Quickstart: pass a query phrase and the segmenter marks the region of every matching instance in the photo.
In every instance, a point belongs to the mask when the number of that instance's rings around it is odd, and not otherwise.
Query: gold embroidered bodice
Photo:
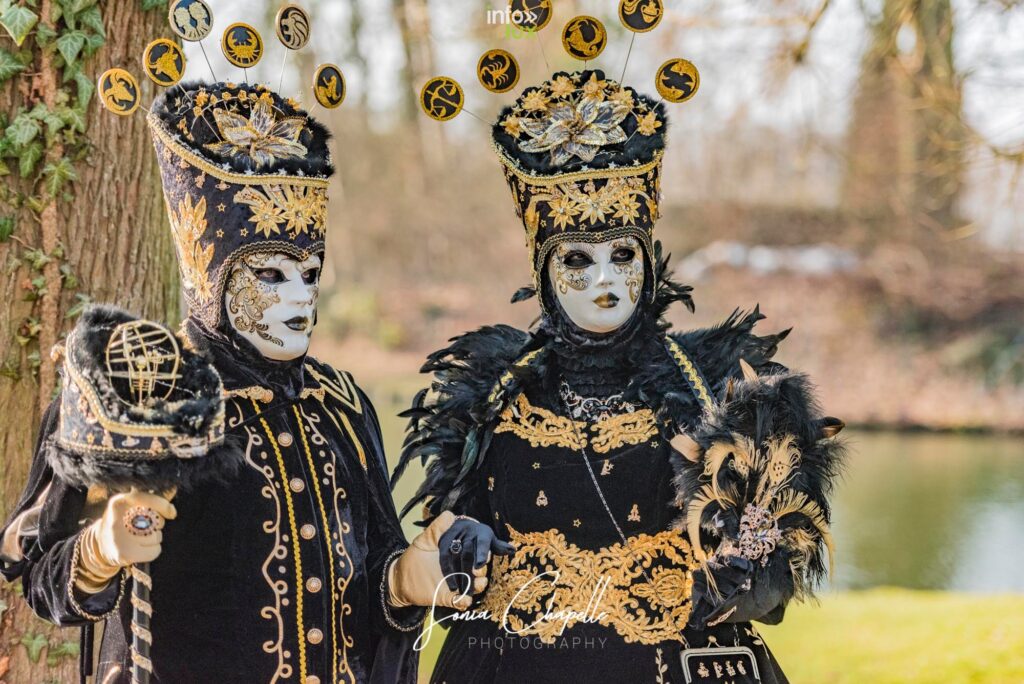
[[[673,506],[672,469],[653,411],[641,405],[620,413],[604,414],[592,422],[562,414],[556,401],[548,404],[527,392],[516,397],[500,415],[481,471],[481,485],[486,494],[487,508],[474,514],[488,518],[500,535],[518,545],[515,556],[493,560],[490,586],[482,603],[492,620],[513,633],[534,636],[547,643],[581,629],[610,628],[628,643],[654,644],[677,640],[689,616],[694,561],[687,541],[670,527],[680,511]],[[583,453],[627,542],[624,546],[593,484]]]

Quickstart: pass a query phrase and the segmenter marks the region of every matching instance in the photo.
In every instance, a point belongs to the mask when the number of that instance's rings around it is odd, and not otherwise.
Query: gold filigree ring
[[[133,506],[126,511],[123,518],[123,523],[130,533],[137,536],[150,536],[153,532],[162,530],[164,526],[164,518],[151,508],[140,506]]]

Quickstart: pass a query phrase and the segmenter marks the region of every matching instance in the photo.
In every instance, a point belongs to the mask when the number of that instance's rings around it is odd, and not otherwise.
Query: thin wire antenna
[[[543,59],[545,63],[546,70],[550,72],[550,68],[542,42],[539,35],[539,30],[533,27],[532,31],[535,36],[538,45]]]
[[[206,52],[202,41],[198,41],[205,60],[211,73],[214,82],[217,82],[218,80],[216,76],[211,63]]]
[[[473,112],[463,107],[462,111],[470,115],[485,125],[490,127],[490,124],[482,118]]]
[[[287,63],[290,52],[290,50],[286,50],[282,62],[279,78],[279,83],[278,92],[280,93],[282,89],[283,85],[283,77],[285,72],[285,68]]]
[[[625,73],[630,59],[631,53],[636,37],[636,33],[633,31],[632,36],[627,53],[627,54],[622,70],[619,81],[621,83],[623,82]]]
[[[249,85],[248,80],[248,75],[247,68],[243,66],[243,77],[246,84],[247,85]]]

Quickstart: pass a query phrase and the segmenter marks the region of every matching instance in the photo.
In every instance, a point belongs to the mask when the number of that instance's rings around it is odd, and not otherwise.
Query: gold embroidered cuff
[[[67,596],[72,609],[77,615],[92,621],[100,621],[117,611],[124,595],[127,578],[127,573],[121,572],[120,568],[104,582],[104,585],[95,590],[84,588],[97,581],[95,576],[91,575],[87,578],[82,576],[81,556],[83,539],[91,528],[88,528],[79,534],[74,544],[68,582],[66,588]],[[75,594],[76,588],[83,593],[92,594],[102,591],[112,578],[116,576],[117,572],[120,572],[120,580],[117,599],[110,610],[102,614],[94,614],[85,609],[78,600]],[[80,583],[82,579],[86,580],[84,587]]]

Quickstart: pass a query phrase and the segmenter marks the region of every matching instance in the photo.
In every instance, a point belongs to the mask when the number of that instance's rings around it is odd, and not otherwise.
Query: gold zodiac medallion
[[[577,16],[569,21],[564,28],[562,36],[562,43],[568,54],[577,59],[585,61],[596,58],[603,50],[607,44],[607,34],[604,26],[598,19],[588,16]]]
[[[252,67],[260,61],[263,53],[263,42],[258,32],[252,27],[244,23],[239,22],[231,25],[224,32],[221,43],[222,51],[227,60],[235,66],[245,68]]]
[[[673,58],[661,65],[657,72],[655,85],[658,92],[665,100],[674,103],[682,103],[692,98],[700,87],[700,79],[699,72],[695,65],[689,61],[681,58]]]
[[[172,0],[169,6],[168,15],[169,24],[173,32],[184,40],[192,42],[203,40],[211,31],[213,22],[211,10],[204,0]]]
[[[620,0],[618,15],[621,22],[628,30],[639,33],[647,32],[653,30],[662,19],[664,12],[662,0]]]
[[[438,76],[427,81],[420,92],[420,105],[424,112],[431,118],[438,121],[447,121],[452,119],[460,113],[464,104],[464,94],[461,85],[453,79],[445,76]]]
[[[317,102],[322,106],[328,109],[336,108],[342,103],[346,95],[346,87],[344,77],[339,67],[333,64],[323,64],[316,69],[313,81],[314,94]]]
[[[169,399],[180,377],[181,353],[177,340],[167,328],[147,320],[135,320],[118,325],[111,334],[106,347],[106,364],[108,378],[115,384],[119,397],[130,396],[133,404],[142,407],[154,399]]]
[[[551,4],[551,0],[510,0],[508,8],[510,22],[518,28],[525,31],[538,31],[542,29],[550,22],[553,13]]]
[[[310,25],[309,16],[303,8],[293,4],[284,5],[278,12],[275,21],[276,34],[282,44],[292,50],[298,50],[306,45],[310,36]]]
[[[184,53],[178,44],[168,39],[161,38],[153,41],[148,44],[143,54],[143,67],[146,74],[153,82],[162,87],[169,87],[179,82],[184,74],[186,61]]]
[[[132,114],[140,106],[140,95],[139,84],[133,75],[121,68],[111,68],[102,73],[97,82],[97,88],[102,105],[111,112],[118,115],[125,116]]]
[[[477,75],[482,86],[493,93],[503,93],[509,91],[517,84],[520,74],[518,62],[510,52],[502,49],[496,49],[485,52],[480,58],[477,65]]]

